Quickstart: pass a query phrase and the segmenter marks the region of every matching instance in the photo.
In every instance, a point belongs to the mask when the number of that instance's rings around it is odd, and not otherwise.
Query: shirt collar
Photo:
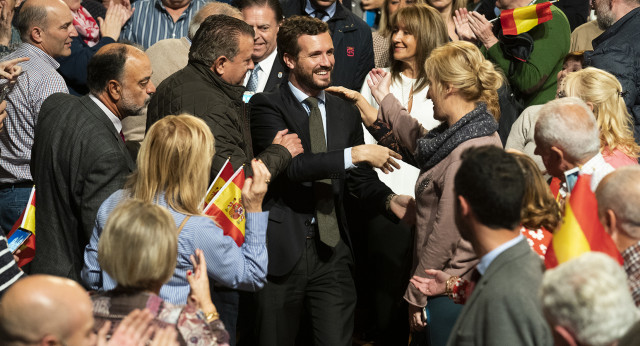
[[[293,94],[300,103],[303,103],[309,96],[297,88],[289,81],[288,84]],[[318,99],[320,103],[325,103],[325,92],[323,89],[316,98]]]
[[[60,66],[60,64],[51,56],[41,49],[29,43],[23,43],[22,46],[32,54],[36,55],[50,64],[53,68],[57,70]]]
[[[336,11],[337,3],[337,1],[331,5],[323,11],[326,12],[329,18],[333,17]],[[305,11],[308,15],[312,15],[316,10],[316,8],[311,4],[310,0],[306,0]]]
[[[626,266],[635,259],[633,258],[639,255],[640,253],[640,242],[637,243],[633,245],[632,245],[621,252],[622,257],[623,257],[625,265]]]
[[[277,56],[277,47],[272,53],[263,60],[262,61],[258,63],[262,71],[268,76],[270,73],[273,66],[274,61]]]
[[[520,232],[518,236],[502,244],[482,257],[477,265],[477,269],[480,274],[484,275],[486,271],[493,261],[502,253],[515,245],[519,242],[525,238]]]
[[[606,163],[601,153],[599,153],[593,157],[588,161],[581,167],[580,172],[582,174],[593,174],[596,169]]]
[[[98,98],[91,94],[89,94],[89,96],[96,104],[109,118],[113,124],[115,128],[117,133],[119,133],[122,131],[122,127],[121,120],[117,117],[116,117],[114,113],[103,104]]]

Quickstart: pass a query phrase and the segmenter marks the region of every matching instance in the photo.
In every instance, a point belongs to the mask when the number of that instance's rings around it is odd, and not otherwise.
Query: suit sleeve
[[[344,150],[336,150],[324,153],[313,154],[305,146],[305,152],[296,156],[291,162],[286,170],[286,175],[290,180],[298,182],[305,182],[318,180],[328,178],[341,178],[345,176],[344,157]],[[270,146],[273,139],[278,131],[289,128],[280,107],[270,100],[268,94],[255,94],[251,100],[251,119],[252,137],[255,151],[260,152],[266,149]]]
[[[113,151],[105,154],[99,153],[91,157],[97,158],[92,162],[87,162],[87,169],[84,174],[84,179],[80,196],[79,204],[81,208],[81,220],[85,239],[89,239],[92,235],[98,210],[102,203],[114,192],[123,187],[126,178],[130,171],[128,167],[127,162],[122,153]]]

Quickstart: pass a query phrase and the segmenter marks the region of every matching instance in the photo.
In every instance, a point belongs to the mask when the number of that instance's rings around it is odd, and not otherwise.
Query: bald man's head
[[[121,119],[130,116],[140,114],[149,102],[150,95],[155,92],[155,87],[150,80],[152,71],[150,61],[144,52],[134,46],[117,43],[103,46],[90,60],[87,69],[87,85],[91,93],[98,98]]]
[[[77,33],[73,24],[73,18],[69,7],[61,0],[27,0],[22,7],[16,20],[16,26],[20,34],[22,41],[29,43],[39,48],[49,55],[55,58],[65,56],[69,56],[71,52],[70,48],[73,37],[77,37]]]
[[[6,345],[60,343],[70,346],[79,345],[91,345],[95,343],[95,337],[92,332],[93,322],[92,303],[86,291],[74,281],[64,278],[45,275],[34,275],[18,281],[6,292],[0,304],[0,337]]]
[[[194,16],[191,20],[189,27],[188,36],[190,40],[192,40],[203,21],[210,16],[215,15],[225,15],[237,18],[238,19],[243,20],[243,16],[240,10],[228,4],[214,1],[207,4],[200,9]]]

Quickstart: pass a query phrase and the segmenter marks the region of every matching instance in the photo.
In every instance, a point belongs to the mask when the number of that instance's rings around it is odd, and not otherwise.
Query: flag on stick
[[[228,158],[223,165],[218,174],[211,184],[208,190],[204,200],[204,208],[206,209],[208,205],[212,199],[231,177],[234,174],[233,169]]]
[[[550,7],[552,2],[544,2],[541,3],[513,9],[503,10],[500,15],[500,19],[504,36],[505,35],[517,35],[528,31],[540,24],[552,19],[553,15]]]
[[[551,244],[545,256],[545,264],[547,268],[552,268],[584,253],[592,251],[604,252],[623,265],[623,260],[613,241],[604,229],[598,218],[597,200],[590,188],[591,175],[581,174],[565,205],[565,211],[561,226],[554,234]]]
[[[241,246],[244,242],[246,212],[242,203],[241,194],[245,179],[244,167],[240,167],[218,192],[213,198],[204,211],[208,215],[212,217],[218,226],[222,228],[225,235],[232,237],[238,246]]]
[[[21,267],[32,261],[35,254],[35,185],[30,194],[27,205],[23,211],[20,217],[13,226],[7,237],[8,240],[14,232],[19,228],[32,233],[28,240],[20,247],[21,253],[17,256],[19,257],[18,266]]]

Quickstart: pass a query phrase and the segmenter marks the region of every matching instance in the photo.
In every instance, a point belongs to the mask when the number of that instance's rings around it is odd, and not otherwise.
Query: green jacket
[[[552,5],[551,10],[553,15],[552,19],[535,27],[528,32],[534,40],[534,48],[527,62],[513,61],[506,58],[499,43],[494,45],[488,50],[483,47],[482,51],[488,59],[492,61],[503,70],[511,86],[522,98],[525,108],[532,105],[543,104],[555,98],[557,86],[557,74],[562,68],[564,58],[569,51],[570,43],[570,28],[568,20],[561,10]],[[515,64],[513,75],[508,75],[509,67],[511,63]],[[535,3],[543,3],[539,0]]]

